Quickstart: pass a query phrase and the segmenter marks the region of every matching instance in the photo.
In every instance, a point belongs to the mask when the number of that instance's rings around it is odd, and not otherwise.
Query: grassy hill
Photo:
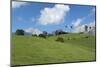
[[[95,46],[96,46],[95,41],[95,36],[89,36],[85,34],[78,34],[72,33],[74,34],[65,34],[57,36],[55,36],[47,37],[46,39],[44,38],[32,36],[18,36],[16,35],[12,36],[12,65],[21,65],[34,64],[38,64],[53,63],[69,62],[84,61],[94,61],[95,59],[95,49],[96,51]],[[64,43],[60,42],[54,41],[58,38],[56,37],[61,37],[64,39]]]

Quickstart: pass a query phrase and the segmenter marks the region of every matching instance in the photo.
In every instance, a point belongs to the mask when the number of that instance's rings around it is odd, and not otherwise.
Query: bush
[[[70,38],[67,38],[67,40],[70,40]]]
[[[43,31],[43,35],[47,36],[49,34],[45,31]]]
[[[24,30],[20,29],[17,29],[15,33],[17,35],[24,35]]]
[[[84,38],[89,38],[89,36],[84,36]]]
[[[60,29],[58,31],[57,29],[54,33],[57,35],[66,34],[68,33]]]
[[[79,32],[79,34],[83,34],[85,32]]]
[[[39,37],[46,38],[46,35],[42,34],[39,34]]]
[[[59,42],[64,42],[64,39],[61,37],[59,37],[55,40]]]
[[[36,34],[32,34],[32,36],[38,36]]]

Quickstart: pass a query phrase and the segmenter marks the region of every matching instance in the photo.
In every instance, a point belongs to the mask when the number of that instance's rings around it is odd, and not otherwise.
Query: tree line
[[[46,31],[44,31],[40,34],[38,36],[46,38],[48,36],[58,35],[63,34],[68,34],[70,32],[66,32],[61,29],[56,30],[54,32],[50,33],[49,33]],[[25,35],[25,31],[22,29],[17,29],[15,33],[17,35]],[[87,32],[88,30],[88,28],[91,29],[91,27],[88,27],[86,24],[84,28],[85,32]],[[71,30],[75,27],[71,25],[72,26],[68,26],[66,24],[65,28],[69,28],[70,27],[70,31]],[[37,36],[37,34],[32,34],[32,36]],[[83,33],[84,33],[84,32],[80,32]]]
[[[57,30],[51,33],[46,32],[48,31],[43,31],[42,33],[38,35],[36,34],[32,34],[32,36],[37,36],[46,38],[48,36],[59,35],[63,34],[67,34],[69,33],[64,31],[60,29],[58,30]],[[17,29],[15,33],[15,35],[25,35],[25,31],[22,29]]]

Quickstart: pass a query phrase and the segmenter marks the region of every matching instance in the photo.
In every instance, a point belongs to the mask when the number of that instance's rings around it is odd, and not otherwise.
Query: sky
[[[59,29],[66,31],[66,32],[81,31],[83,30],[83,27],[84,25],[95,26],[95,6],[78,5],[66,4],[61,4],[49,3],[45,3],[29,2],[19,2],[13,1],[12,4],[12,32],[14,32],[18,29],[22,29],[26,31],[27,32],[29,32],[34,33],[32,32],[38,33],[42,33],[40,32],[45,31],[49,32],[49,33]],[[74,29],[71,29],[70,26],[73,26]]]

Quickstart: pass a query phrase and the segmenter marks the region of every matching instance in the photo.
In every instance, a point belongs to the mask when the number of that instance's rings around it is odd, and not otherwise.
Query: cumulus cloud
[[[69,12],[70,8],[68,5],[65,5],[61,4],[63,5],[56,4],[54,7],[50,8],[45,8],[39,12],[41,13],[41,14],[39,18],[38,17],[38,22],[42,24],[42,25],[53,24],[57,24],[61,23],[64,19],[64,16]]]
[[[95,31],[95,21],[93,22],[88,23],[90,24],[81,24],[82,19],[78,20],[80,19],[77,19],[76,22],[73,23],[73,32],[78,32],[76,33],[81,32],[86,32]],[[87,26],[87,31],[85,30],[85,26]]]
[[[82,20],[83,19],[79,18],[78,19],[72,22],[72,25],[75,27],[77,27],[81,25]]]
[[[26,5],[28,3],[24,2],[17,2],[13,1],[12,4],[12,8],[20,8],[22,6]]]
[[[27,33],[34,34],[38,35],[42,33],[43,32],[38,29],[33,28],[29,28],[24,31]]]
[[[93,8],[90,13],[86,16],[81,18],[79,18],[72,22],[72,27],[73,25],[74,32],[87,32],[85,30],[85,26],[89,27],[88,28],[88,32],[91,31],[95,30],[95,20],[94,22],[90,22],[90,24],[82,24],[82,22],[86,19],[88,18],[86,17],[89,17],[93,15],[94,13],[95,15],[95,8]],[[91,28],[91,29],[90,30],[90,28]]]
[[[73,25],[74,32],[79,32],[83,31],[83,27],[85,26],[81,25],[82,20],[83,19],[79,18],[78,19],[72,22],[72,27]]]

